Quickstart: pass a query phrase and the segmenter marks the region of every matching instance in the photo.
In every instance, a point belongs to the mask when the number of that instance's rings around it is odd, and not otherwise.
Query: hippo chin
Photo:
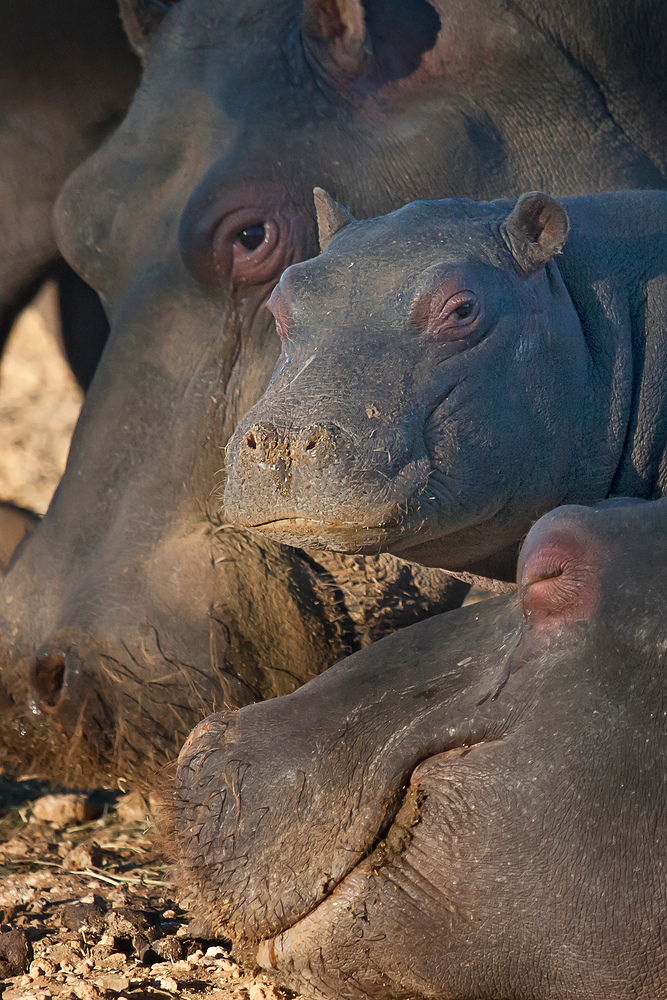
[[[513,576],[518,545],[535,518],[561,503],[594,503],[612,495],[661,496],[666,490],[667,398],[662,377],[667,349],[664,333],[667,304],[667,195],[661,192],[630,192],[553,200],[541,192],[484,204],[461,199],[413,203],[385,217],[359,222],[324,193],[318,192],[321,256],[287,269],[269,302],[282,338],[282,353],[265,396],[244,416],[229,444],[224,506],[228,518],[288,543],[359,552],[387,550],[430,565]]]
[[[180,755],[175,803],[182,872],[198,910],[213,930],[232,937],[238,949],[292,988],[311,996],[334,998],[515,998],[600,1000],[663,996],[667,987],[664,917],[667,895],[663,867],[667,841],[664,774],[667,758],[664,602],[667,598],[667,501],[611,500],[592,508],[565,506],[541,518],[526,537],[518,564],[518,592],[417,624],[349,658],[287,697],[209,718],[195,728]]]

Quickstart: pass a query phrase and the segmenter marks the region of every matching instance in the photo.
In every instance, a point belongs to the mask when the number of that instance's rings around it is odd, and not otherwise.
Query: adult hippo
[[[122,11],[136,48],[145,50],[145,72],[132,108],[114,137],[69,179],[57,206],[58,243],[69,262],[103,297],[113,330],[75,432],[68,468],[47,516],[23,548],[0,590],[5,745],[26,755],[31,747],[45,769],[56,745],[90,771],[98,760],[112,772],[169,756],[207,704],[236,704],[298,684],[341,654],[326,637],[339,619],[353,649],[363,641],[351,619],[355,578],[369,598],[359,606],[381,606],[387,589],[377,564],[311,561],[226,528],[219,513],[224,445],[242,415],[263,393],[280,350],[272,318],[263,306],[285,267],[317,251],[312,187],[322,183],[360,215],[390,210],[413,198],[461,194],[488,198],[541,186],[560,194],[608,188],[664,186],[667,176],[667,127],[664,116],[666,26],[660,10],[627,2],[600,13],[595,2],[560,5],[557,19],[546,4],[436,0],[183,0],[170,8],[126,0]],[[404,575],[397,603],[425,612],[419,586],[394,562],[389,574]],[[325,572],[319,585],[292,602],[284,578],[306,579]],[[303,642],[290,660],[292,639],[280,620],[285,606]],[[330,616],[319,593],[341,597]]]
[[[17,315],[48,277],[59,281],[64,345],[77,378],[87,389],[109,328],[96,296],[60,259],[53,230],[52,213],[56,197],[69,174],[101,144],[123,117],[139,79],[139,65],[123,33],[115,0],[33,0],[29,3],[5,2],[0,5],[0,351]]]
[[[422,622],[345,660],[292,695],[205,720],[194,730],[180,756],[175,805],[183,875],[199,915],[213,932],[233,938],[237,951],[309,997],[468,1000],[597,1000],[662,997],[667,991],[664,858],[667,845],[665,774],[667,755],[664,603],[667,598],[667,502],[615,501],[592,508],[565,506],[542,518],[528,534],[518,566],[518,592]]]
[[[225,507],[228,517],[282,541],[359,552],[391,551],[427,564],[512,579],[520,542],[535,518],[561,503],[591,503],[616,495],[656,498],[667,493],[667,389],[663,375],[667,361],[667,192],[613,192],[556,201],[537,191],[513,201],[480,203],[459,199],[414,203],[380,219],[360,223],[320,193],[322,255],[287,270],[270,300],[284,350],[265,396],[245,415],[229,444]]]

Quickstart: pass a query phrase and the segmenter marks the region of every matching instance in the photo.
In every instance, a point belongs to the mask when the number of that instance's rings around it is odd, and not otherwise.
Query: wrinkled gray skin
[[[237,705],[296,685],[369,638],[367,617],[387,603],[384,631],[428,612],[433,596],[450,601],[439,576],[415,582],[396,562],[353,567],[335,556],[327,566],[234,531],[217,533],[226,442],[239,420],[265,389],[280,350],[272,318],[263,306],[285,267],[317,252],[312,186],[322,184],[360,216],[388,211],[414,198],[460,194],[490,198],[541,186],[560,194],[607,188],[664,186],[667,176],[667,140],[663,98],[666,25],[650,4],[620,3],[602,17],[594,3],[560,6],[557,23],[536,7],[491,0],[371,0],[363,7],[358,0],[180,0],[154,28],[160,7],[127,1],[122,7],[134,44],[147,53],[143,81],[125,121],[109,142],[70,178],[56,207],[59,247],[76,270],[103,296],[113,329],[76,429],[67,469],[49,512],[24,547],[0,589],[3,741],[9,751],[37,755],[43,769],[57,761],[124,774],[168,757],[204,710],[225,701]],[[254,243],[252,225],[264,226],[264,242]],[[315,575],[311,590],[290,582]],[[340,626],[346,639],[338,644],[327,637]],[[287,623],[275,610],[292,607]]]
[[[57,249],[52,220],[53,207],[62,186],[73,170],[96,150],[123,117],[139,80],[139,65],[123,33],[115,0],[32,0],[28,3],[4,0],[0,4],[0,351],[17,313],[32,299],[47,276],[62,279],[66,316],[63,330],[65,345],[76,375],[86,388],[97,358],[89,358],[83,319],[79,323],[71,313],[85,302],[86,318],[94,323],[94,333],[104,320],[95,301],[91,308],[85,287],[65,268]]]
[[[432,998],[440,1000],[606,1000],[610,997],[657,998],[667,991],[664,863],[667,835],[664,773],[667,761],[664,603],[667,598],[667,503],[612,500],[593,508],[566,506],[543,517],[526,537],[518,567],[519,592],[432,618],[359,652],[287,697],[207,719],[193,731],[180,756],[175,801],[183,880],[206,927],[233,940],[236,949],[301,994],[334,1000]]]
[[[537,193],[513,202],[420,201],[380,219],[346,223],[318,258],[287,269],[270,302],[283,336],[283,351],[266,394],[241,422],[229,445],[225,506],[227,516],[284,542],[358,552],[386,550],[429,564],[512,578],[519,543],[535,518],[561,503],[592,503],[613,495],[660,496],[666,491],[667,389],[663,375],[667,359],[667,193],[623,192],[554,201]],[[460,320],[452,310],[458,303],[466,307]]]

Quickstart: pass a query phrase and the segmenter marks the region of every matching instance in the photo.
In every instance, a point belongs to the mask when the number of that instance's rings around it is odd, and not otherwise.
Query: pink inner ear
[[[564,528],[549,527],[540,531],[538,526],[537,532],[529,534],[520,556],[517,572],[517,581],[525,619],[532,624],[555,624],[564,620],[580,620],[592,617],[599,602],[599,554],[594,541]]]

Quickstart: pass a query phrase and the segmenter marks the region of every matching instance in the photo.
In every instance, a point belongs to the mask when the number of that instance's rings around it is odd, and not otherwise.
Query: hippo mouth
[[[412,839],[412,829],[419,823],[423,796],[419,786],[410,782],[389,826],[384,832],[379,830],[370,848],[360,859],[353,863],[341,878],[317,902],[278,933],[259,942],[253,957],[257,964],[268,971],[274,971],[284,966],[287,955],[300,946],[316,931],[321,933],[323,928],[335,921],[341,908],[351,908],[364,883],[390,860],[396,861],[406,849]],[[421,764],[413,771],[413,775],[419,770]],[[429,757],[422,764],[428,763]]]
[[[509,651],[517,642],[516,597],[500,598],[489,608],[472,657],[468,635],[475,608],[463,608],[394,634],[378,668],[377,645],[357,651],[291,694],[209,717],[194,729],[180,753],[174,801],[182,883],[188,885],[198,917],[215,933],[232,939],[240,952],[267,967],[287,970],[297,937],[312,937],[355,917],[354,904],[379,872],[402,869],[423,822],[433,818],[421,771],[441,755],[470,753],[471,747],[499,739],[498,703],[487,697],[498,686],[498,648]],[[443,630],[448,650],[442,658]]]
[[[249,530],[268,535],[292,545],[311,547],[320,545],[326,548],[335,550],[339,547],[345,551],[376,552],[380,543],[384,548],[389,540],[400,529],[398,520],[391,519],[379,524],[367,525],[357,522],[336,522],[298,516],[283,517],[246,525]]]
[[[362,525],[354,522],[342,523],[337,523],[329,521],[295,516],[296,517],[285,517],[249,525],[252,529],[266,532],[288,530],[292,531],[296,530],[313,532],[330,529],[336,531],[352,531],[357,532],[362,531],[385,530],[388,524]]]

